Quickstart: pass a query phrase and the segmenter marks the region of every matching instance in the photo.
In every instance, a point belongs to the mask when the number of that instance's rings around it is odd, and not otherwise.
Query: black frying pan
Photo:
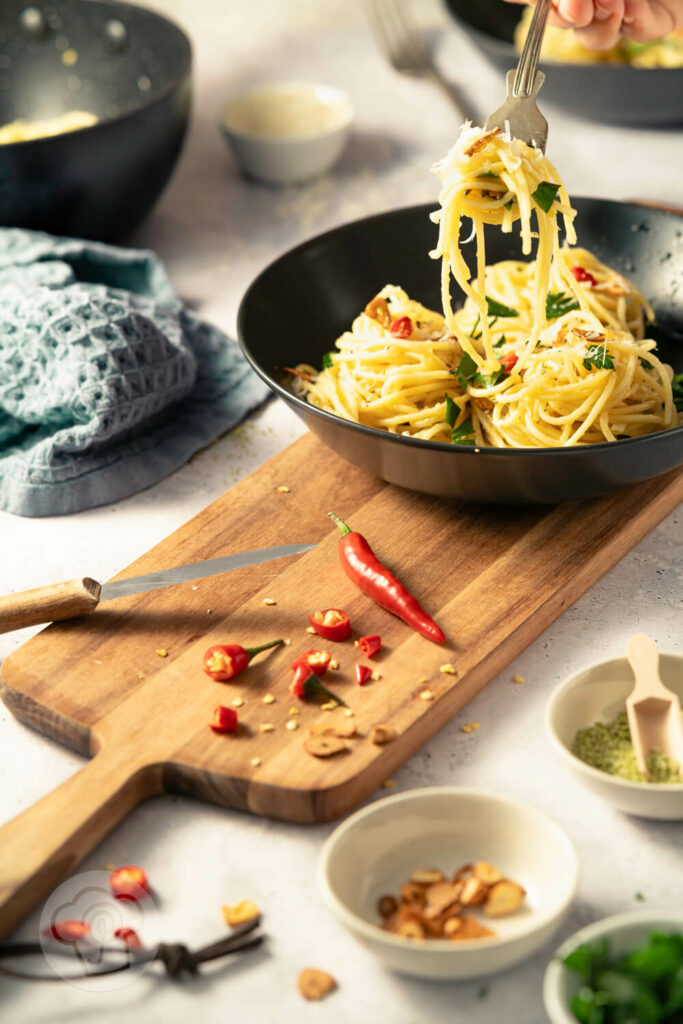
[[[187,37],[175,24],[148,10],[108,0],[2,0],[0,7],[0,125],[19,118],[33,120],[56,116],[77,108],[97,114],[101,123],[75,132],[0,147],[0,225],[43,229],[54,233],[109,240],[123,237],[141,221],[163,189],[179,154],[187,126],[191,92],[191,48]],[[27,7],[39,13],[27,16]]]
[[[628,66],[552,63],[541,61],[540,66],[547,75],[540,95],[541,101],[547,100],[589,119],[615,124],[648,125],[670,125],[683,124],[683,69],[642,69]],[[501,0],[445,0],[450,13],[492,63],[504,73],[515,66],[519,58],[512,43],[514,30],[523,10],[520,6],[505,3]]]
[[[284,382],[283,367],[305,362],[320,367],[322,356],[380,288],[389,282],[404,287],[413,298],[440,310],[440,265],[427,256],[436,238],[428,204],[368,217],[333,230],[296,247],[266,268],[246,291],[238,315],[238,336],[248,360],[270,387],[291,406],[321,440],[350,461],[391,482],[428,494],[494,503],[548,503],[592,497],[656,476],[683,463],[683,426],[636,439],[565,449],[474,449],[408,438],[361,426],[319,410],[293,395]],[[602,260],[631,277],[652,302],[656,312],[660,355],[679,372],[683,369],[683,293],[680,288],[683,265],[683,219],[666,212],[603,200],[577,199],[579,241]],[[487,262],[520,257],[518,238],[486,228]],[[470,242],[466,254],[472,266],[474,242]],[[459,297],[453,282],[454,303]]]

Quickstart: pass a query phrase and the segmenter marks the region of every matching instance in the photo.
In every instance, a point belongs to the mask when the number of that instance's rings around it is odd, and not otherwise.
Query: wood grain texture
[[[48,585],[34,589],[0,597],[0,633],[8,632],[26,626],[71,618],[89,613],[97,607],[101,588],[98,582],[87,577]]]
[[[296,442],[125,570],[125,577],[258,546],[315,541],[318,548],[301,556],[107,603],[85,618],[49,626],[8,658],[2,666],[4,702],[21,720],[80,751],[97,755],[83,771],[0,831],[0,934],[8,931],[66,870],[70,870],[136,801],[153,792],[175,790],[252,812],[301,823],[337,819],[365,798],[683,499],[683,473],[677,472],[605,498],[549,508],[506,509],[445,502],[389,486],[341,460],[309,435]],[[378,556],[395,570],[447,633],[447,645],[434,645],[373,603],[348,580],[338,564],[337,533],[325,514],[332,510],[369,538]],[[300,704],[288,692],[291,659],[309,647],[330,649],[340,664],[324,681],[353,708],[360,736],[348,741],[348,751],[327,760],[315,759],[303,749],[310,724],[343,713]],[[347,609],[356,635],[381,633],[384,648],[371,664],[382,676],[361,689],[353,681],[358,652],[351,640],[337,645],[306,634],[308,612],[333,606]],[[202,653],[211,642],[238,642],[248,647],[280,636],[291,638],[291,645],[259,654],[245,673],[229,683],[212,682],[201,670]],[[238,696],[244,699],[237,735],[216,735],[207,726],[213,708]],[[371,744],[367,735],[378,722],[393,726],[399,738],[382,748]],[[29,856],[30,838],[47,834],[59,818],[50,840]],[[300,708],[297,731],[285,729],[292,704]],[[439,671],[449,661],[457,669],[455,676]],[[430,703],[419,698],[425,688],[435,695]],[[260,732],[262,723],[275,725],[273,732]],[[277,700],[263,704],[266,692]]]

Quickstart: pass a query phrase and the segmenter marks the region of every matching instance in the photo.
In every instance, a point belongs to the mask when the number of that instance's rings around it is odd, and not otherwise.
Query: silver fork
[[[377,44],[395,70],[401,73],[431,81],[440,87],[464,120],[470,119],[463,96],[454,84],[444,77],[436,64],[430,47],[422,30],[413,19],[408,0],[365,0],[366,13]]]
[[[548,124],[536,105],[537,95],[545,79],[545,74],[537,69],[543,37],[552,0],[538,0],[522,53],[517,68],[507,73],[507,97],[503,105],[488,118],[484,127],[488,130],[498,128],[544,152],[547,144]]]

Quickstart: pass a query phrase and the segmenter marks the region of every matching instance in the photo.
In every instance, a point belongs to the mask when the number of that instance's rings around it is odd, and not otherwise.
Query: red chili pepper
[[[393,321],[390,328],[390,333],[394,336],[400,339],[406,339],[410,337],[413,332],[413,325],[412,321],[409,317],[405,316]]]
[[[499,358],[499,362],[508,374],[510,373],[518,361],[518,356],[514,353],[508,353]]]
[[[365,657],[373,657],[381,648],[381,637],[378,635],[368,635],[359,638],[358,647]]]
[[[150,891],[146,873],[142,868],[135,866],[124,866],[112,872],[109,877],[109,881],[112,892],[116,898],[140,901],[148,896]]]
[[[326,673],[331,661],[331,656],[330,652],[310,649],[304,652],[295,659],[291,664],[291,668],[294,672],[303,664],[309,672],[314,672],[317,676],[321,677]]]
[[[306,700],[313,696],[322,696],[329,700],[333,700],[339,704],[346,705],[343,700],[324,686],[319,680],[317,676],[304,662],[296,666],[294,678],[289,688],[290,692],[302,700]]]
[[[133,928],[127,927],[119,927],[114,932],[114,937],[119,939],[129,948],[142,948],[142,943],[137,933]]]
[[[589,272],[579,266],[572,266],[571,271],[576,281],[582,283],[588,283],[594,287],[597,283],[596,278]]]
[[[55,922],[47,928],[42,931],[43,936],[47,938],[51,938],[64,943],[74,943],[90,934],[91,930],[90,924],[82,920],[70,919],[63,919]]]
[[[332,608],[315,612],[308,616],[311,625],[317,634],[328,640],[335,641],[344,641],[350,636],[351,630],[349,615],[343,610]]]
[[[246,668],[252,657],[264,650],[274,647],[283,643],[281,638],[256,647],[245,648],[237,644],[222,645],[218,644],[208,648],[203,657],[203,668],[206,674],[218,681],[227,681],[242,673]]]
[[[372,669],[366,665],[358,664],[355,669],[356,681],[359,686],[363,686],[370,678],[372,674]]]
[[[211,729],[218,733],[223,733],[236,732],[239,724],[237,712],[232,708],[220,705],[216,707],[213,712],[211,720],[209,723]]]
[[[328,513],[342,532],[338,550],[341,564],[348,577],[375,602],[400,618],[426,638],[438,643],[444,643],[446,638],[441,629],[397,579],[376,557],[367,541],[361,534],[354,532],[333,513]]]

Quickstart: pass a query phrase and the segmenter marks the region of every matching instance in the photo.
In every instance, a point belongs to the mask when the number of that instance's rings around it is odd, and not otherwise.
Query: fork
[[[436,64],[433,54],[424,34],[413,18],[407,0],[365,0],[366,13],[377,44],[395,70],[400,73],[431,81],[440,87],[465,121],[471,119],[462,95],[455,85],[444,76]]]
[[[552,0],[538,0],[517,69],[507,72],[507,97],[503,105],[488,118],[485,125],[486,130],[497,128],[545,153],[548,130],[548,123],[537,107],[536,98],[545,78],[544,73],[537,70],[542,41]]]

